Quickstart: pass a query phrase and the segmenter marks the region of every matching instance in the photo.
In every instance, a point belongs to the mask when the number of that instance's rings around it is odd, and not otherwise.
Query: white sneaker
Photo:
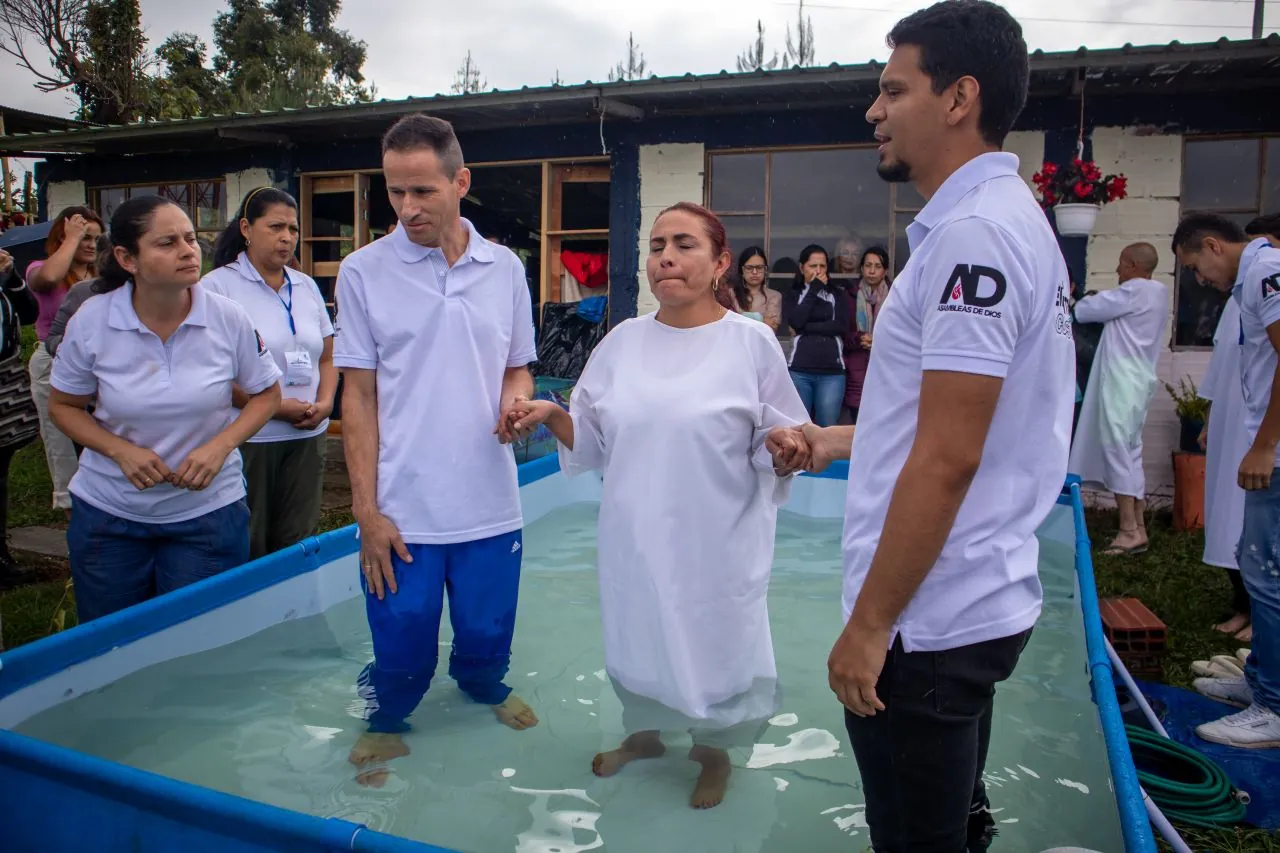
[[[1255,703],[1244,710],[1218,720],[1196,727],[1196,734],[1208,741],[1232,747],[1253,749],[1270,748],[1280,748],[1280,716]]]
[[[1252,691],[1244,678],[1207,677],[1195,679],[1193,686],[1196,691],[1202,695],[1220,702],[1240,708],[1248,708],[1253,702]]]

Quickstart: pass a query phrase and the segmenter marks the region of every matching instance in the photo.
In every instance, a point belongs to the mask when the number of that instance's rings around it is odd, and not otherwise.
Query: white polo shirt
[[[281,372],[282,397],[315,402],[320,382],[320,361],[326,338],[333,336],[333,327],[321,293],[312,278],[296,270],[285,269],[285,284],[278,292],[268,285],[243,251],[234,262],[212,271],[201,280],[200,285],[209,291],[231,299],[245,308]],[[249,442],[266,443],[310,438],[327,432],[328,419],[312,430],[299,430],[286,422],[272,419]]]
[[[1035,533],[1061,493],[1067,472],[1074,395],[1075,357],[1068,306],[1068,272],[1052,230],[1019,172],[1016,156],[998,151],[974,158],[951,175],[906,230],[912,254],[881,309],[852,451],[844,533],[844,617],[848,621],[877,548],[893,491],[915,438],[923,371],[948,371],[999,377],[1004,380],[980,465],[937,561],[894,626],[908,652],[943,650],[1014,635],[1032,627],[1040,614],[1042,598]]]
[[[395,525],[406,543],[443,544],[476,540],[514,531],[523,526],[513,450],[499,443],[493,432],[499,413],[504,370],[536,361],[530,292],[522,263],[509,249],[488,242],[463,218],[470,240],[463,256],[450,269],[441,251],[411,243],[403,227],[348,256],[341,264],[337,282],[337,320],[333,362],[339,367],[376,371],[379,438],[377,505]]]
[[[170,469],[176,471],[191,452],[214,438],[240,415],[230,402],[233,383],[253,395],[274,385],[281,375],[242,307],[230,300],[193,286],[191,312],[165,343],[140,321],[132,305],[133,283],[87,300],[70,320],[52,366],[51,385],[67,395],[96,395],[93,416],[108,431],[160,456]],[[126,519],[147,523],[175,523],[203,515],[246,497],[240,452],[233,451],[208,488],[194,492],[164,483],[139,491],[112,460],[86,448],[68,488],[73,495],[101,510]]]
[[[1270,394],[1277,366],[1277,353],[1267,334],[1268,327],[1280,321],[1280,249],[1272,248],[1265,238],[1259,238],[1249,244],[1242,255],[1237,278],[1232,293],[1241,309],[1240,337],[1243,393],[1245,410],[1245,423],[1251,443],[1255,440],[1270,401]],[[1276,453],[1276,466],[1280,468],[1280,446]]]

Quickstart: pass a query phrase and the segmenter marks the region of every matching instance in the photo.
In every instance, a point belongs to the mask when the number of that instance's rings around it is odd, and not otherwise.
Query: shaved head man
[[[1120,514],[1120,531],[1105,554],[1141,554],[1149,547],[1144,518],[1145,484],[1142,455],[1142,432],[1149,403],[1157,387],[1156,363],[1164,344],[1169,311],[1167,287],[1152,278],[1159,264],[1159,254],[1153,245],[1139,241],[1122,249],[1116,268],[1119,287],[1083,298],[1075,307],[1075,318],[1082,323],[1104,323],[1104,328],[1087,385],[1071,453],[1070,470],[1087,484],[1101,485],[1114,494]]]

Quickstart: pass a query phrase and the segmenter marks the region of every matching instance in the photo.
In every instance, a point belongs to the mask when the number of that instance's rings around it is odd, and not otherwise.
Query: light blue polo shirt
[[[192,451],[213,439],[240,415],[230,402],[233,383],[253,395],[275,384],[281,375],[243,308],[231,300],[193,286],[191,311],[165,343],[140,321],[132,305],[133,282],[116,290],[90,298],[70,319],[52,367],[51,386],[65,393],[80,396],[96,395],[93,417],[108,431],[156,454],[175,472]],[[190,520],[233,503],[246,496],[240,452],[233,451],[207,489],[193,491],[162,483],[141,491],[129,482],[117,464],[89,448],[84,450],[68,490],[75,496],[110,515],[145,523],[172,523]]]
[[[946,180],[906,230],[912,254],[881,309],[851,456],[844,536],[844,616],[848,620],[876,552],[893,493],[916,438],[923,372],[955,372],[1001,378],[1002,386],[980,464],[937,561],[894,626],[907,651],[939,651],[1015,635],[1034,625],[1042,605],[1036,530],[1055,504],[1067,473],[1075,383],[1075,353],[1068,307],[1069,275],[1053,231],[1009,153],[992,152],[971,159]]]
[[[1272,248],[1265,238],[1259,238],[1248,244],[1241,257],[1238,275],[1232,293],[1241,309],[1240,341],[1241,345],[1242,385],[1245,410],[1245,424],[1251,444],[1255,439],[1270,402],[1271,390],[1277,367],[1277,354],[1267,332],[1269,327],[1280,321],[1280,249]],[[1280,446],[1276,452],[1276,466],[1280,468]]]
[[[312,278],[297,270],[285,269],[286,284],[278,292],[267,284],[243,251],[234,262],[212,271],[199,281],[201,287],[235,301],[245,309],[265,343],[282,375],[281,384],[283,398],[315,402],[320,382],[320,361],[326,339],[333,335],[333,327],[321,293]],[[251,439],[250,443],[266,443],[310,438],[327,432],[328,419],[312,430],[298,430],[286,421],[272,419]],[[297,351],[305,352],[310,361],[309,381],[299,385],[288,379],[288,356]]]
[[[337,316],[333,363],[340,368],[376,371],[379,441],[376,500],[380,511],[395,524],[406,544],[446,544],[487,538],[519,529],[523,525],[513,449],[499,443],[493,432],[499,413],[505,369],[526,366],[536,360],[531,298],[523,264],[509,249],[487,242],[465,218],[469,246],[451,269],[440,250],[411,243],[403,227],[351,254],[341,263],[336,288]]]

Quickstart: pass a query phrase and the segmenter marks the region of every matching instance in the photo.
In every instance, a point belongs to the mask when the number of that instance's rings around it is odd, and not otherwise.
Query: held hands
[[[798,471],[807,469],[810,464],[811,449],[801,429],[793,427],[779,427],[770,431],[766,437],[765,445],[773,460],[775,474],[780,477],[789,475]]]
[[[331,416],[333,408],[332,404],[310,403],[303,402],[305,409],[300,418],[291,421],[295,429],[303,431],[311,430],[319,427],[325,420]]]
[[[541,425],[563,409],[557,404],[548,400],[530,400],[524,397],[517,397],[507,411],[500,418],[497,426],[494,431],[499,437],[500,443],[507,444],[528,437]]]
[[[232,449],[215,441],[194,449],[169,480],[175,487],[196,491],[206,488],[222,468]]]
[[[1259,448],[1255,446],[1248,451],[1242,461],[1238,470],[1238,483],[1241,488],[1247,491],[1263,490],[1270,487],[1272,473],[1275,467],[1275,454],[1273,449]]]

